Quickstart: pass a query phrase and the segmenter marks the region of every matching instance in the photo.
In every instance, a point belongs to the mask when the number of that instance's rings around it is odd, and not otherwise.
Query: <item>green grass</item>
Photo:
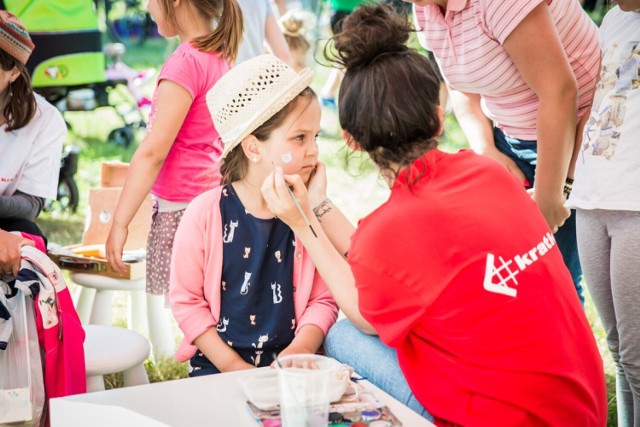
[[[99,186],[101,162],[105,160],[129,161],[135,150],[136,144],[127,149],[107,143],[106,138],[111,130],[123,124],[112,108],[101,108],[92,112],[67,113],[66,118],[73,128],[65,144],[77,145],[81,151],[79,171],[76,176],[81,196],[80,207],[76,215],[44,214],[37,221],[52,242],[66,245],[80,242],[86,214],[88,189]],[[354,223],[369,213],[385,200],[389,192],[388,188],[380,181],[370,160],[366,157],[348,154],[340,135],[336,111],[324,110],[322,122],[323,132],[320,140],[321,160],[327,164],[329,175],[329,197],[339,206]],[[158,71],[162,61],[175,47],[175,42],[167,42],[161,39],[151,39],[143,47],[129,50],[124,61],[138,70],[155,67]],[[614,371],[600,322],[589,297],[586,306],[586,312],[605,362],[609,395],[609,426],[616,426]],[[151,382],[187,377],[186,364],[180,364],[172,360],[155,361],[150,359],[145,363]],[[445,137],[440,147],[447,151],[453,151],[466,146],[466,140],[454,117],[447,115],[445,122]],[[318,91],[328,70],[326,67],[316,66],[316,74],[312,86]],[[123,386],[121,373],[105,377],[107,388]],[[129,102],[125,93],[113,93],[112,102],[119,105]],[[117,318],[115,323],[124,326],[124,318]],[[348,168],[344,163],[349,156]],[[152,87],[147,87],[149,97]]]

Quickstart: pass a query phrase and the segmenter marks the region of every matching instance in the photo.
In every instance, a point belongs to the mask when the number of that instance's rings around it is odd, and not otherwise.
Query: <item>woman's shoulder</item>
[[[43,125],[63,127],[66,129],[66,125],[60,111],[43,97],[35,92],[34,96],[36,104],[36,112],[33,120],[36,121],[42,122]]]
[[[60,112],[55,106],[50,103],[42,96],[34,92],[35,103],[36,101],[37,109],[42,114],[46,116],[61,116]]]

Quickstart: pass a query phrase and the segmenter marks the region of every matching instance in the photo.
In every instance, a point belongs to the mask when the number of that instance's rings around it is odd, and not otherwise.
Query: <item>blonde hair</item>
[[[311,48],[310,44],[303,34],[304,30],[304,20],[289,11],[280,19],[280,25],[290,50],[299,50],[305,53]]]
[[[236,0],[186,0],[193,4],[201,15],[207,19],[217,21],[217,27],[209,34],[195,38],[192,43],[196,49],[206,52],[217,52],[224,58],[230,61],[235,61],[242,38],[244,27],[242,12]],[[166,19],[174,28],[178,29],[179,27],[173,7],[173,0],[159,0],[159,4]]]

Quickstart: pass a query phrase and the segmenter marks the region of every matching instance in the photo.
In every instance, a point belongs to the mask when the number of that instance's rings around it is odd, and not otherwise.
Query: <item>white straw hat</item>
[[[222,159],[246,137],[284,107],[306,88],[310,84],[312,77],[312,72],[308,67],[298,73],[284,62],[271,54],[265,54],[240,63],[220,78],[206,96],[207,104],[215,126],[224,144]]]

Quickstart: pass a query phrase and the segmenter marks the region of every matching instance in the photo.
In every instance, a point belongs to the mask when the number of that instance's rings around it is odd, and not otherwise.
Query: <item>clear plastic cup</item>
[[[332,373],[336,368],[336,363],[333,359],[318,355],[303,354],[299,355],[291,355],[278,358],[277,366],[279,377],[281,418],[283,427],[326,427],[328,423],[328,416],[330,400],[329,391],[329,384]]]

